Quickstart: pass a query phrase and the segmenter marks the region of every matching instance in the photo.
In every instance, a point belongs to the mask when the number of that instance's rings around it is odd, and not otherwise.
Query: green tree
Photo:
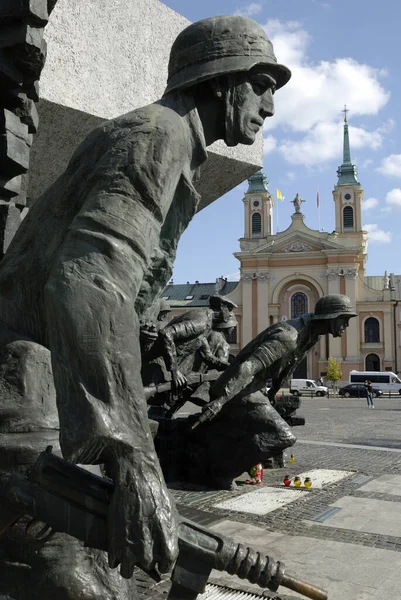
[[[332,382],[333,389],[336,389],[337,385],[336,385],[338,381],[342,379],[342,374],[341,365],[339,361],[332,357],[329,357],[327,372],[326,379]]]

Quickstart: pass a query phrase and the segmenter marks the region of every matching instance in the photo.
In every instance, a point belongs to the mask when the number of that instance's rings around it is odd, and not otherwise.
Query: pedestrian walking
[[[372,383],[369,379],[365,382],[367,398],[367,403],[368,407],[374,408],[373,399],[373,388]]]

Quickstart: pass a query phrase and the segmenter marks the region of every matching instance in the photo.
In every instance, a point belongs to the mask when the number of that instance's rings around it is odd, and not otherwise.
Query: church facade
[[[240,263],[240,283],[227,294],[239,306],[236,310],[238,325],[236,343],[232,346],[235,353],[270,324],[299,316],[306,312],[313,312],[316,301],[323,295],[340,293],[349,296],[357,309],[358,317],[351,320],[343,338],[323,337],[298,369],[296,376],[315,379],[326,374],[328,358],[333,357],[342,363],[343,381],[347,380],[350,370],[401,371],[401,314],[400,276],[393,275],[367,276],[365,270],[367,255],[368,234],[362,228],[363,189],[357,178],[357,169],[351,162],[348,124],[345,118],[344,133],[343,161],[337,172],[338,179],[333,191],[335,210],[335,231],[329,233],[308,228],[302,210],[302,200],[297,193],[290,226],[278,234],[273,234],[273,212],[274,200],[268,189],[268,181],[262,170],[250,177],[248,189],[244,196],[244,235],[240,242],[240,251],[235,254]],[[169,286],[166,291],[175,313],[183,311],[183,306],[174,301],[174,286]],[[198,305],[195,296],[190,305]]]

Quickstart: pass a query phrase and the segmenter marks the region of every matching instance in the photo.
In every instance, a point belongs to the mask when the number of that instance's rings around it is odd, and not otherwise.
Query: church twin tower
[[[339,234],[345,234],[362,233],[362,211],[363,189],[357,178],[357,168],[351,161],[348,125],[347,116],[344,120],[343,161],[337,170],[338,180],[333,191],[333,197],[335,204],[335,232]],[[244,239],[263,238],[273,235],[273,215],[274,199],[268,188],[268,180],[265,173],[261,170],[248,179],[249,186],[244,198]]]
[[[238,300],[242,306],[240,330],[240,348],[269,325],[282,319],[295,318],[306,312],[312,312],[319,297],[332,293],[346,293],[356,304],[358,283],[365,275],[367,235],[362,229],[362,211],[363,189],[357,178],[357,170],[351,159],[347,117],[345,112],[344,126],[343,161],[337,171],[338,179],[333,191],[333,198],[335,206],[335,230],[331,233],[310,229],[305,224],[305,218],[302,212],[302,201],[298,194],[293,202],[295,210],[290,226],[283,231],[274,233],[273,212],[275,201],[269,190],[267,177],[262,170],[249,178],[249,186],[244,198],[244,236],[240,241],[241,251],[235,254],[241,264],[241,296]],[[318,377],[326,371],[328,357],[333,356],[343,362],[344,379],[350,370],[360,368],[360,351],[357,319],[353,319],[345,336],[341,339],[328,336],[322,339],[318,348],[308,358],[297,375],[301,377]]]

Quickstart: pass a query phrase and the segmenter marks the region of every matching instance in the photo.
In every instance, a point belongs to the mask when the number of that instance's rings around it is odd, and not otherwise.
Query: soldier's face
[[[233,327],[229,327],[231,328],[228,328],[224,330],[223,331],[225,335],[226,338],[233,333],[233,332],[235,328]]]
[[[342,316],[334,319],[330,319],[330,332],[333,336],[334,337],[341,337],[348,326],[349,324],[349,317],[342,317]]]
[[[167,317],[169,313],[169,311],[161,311],[156,319],[160,322],[164,321]]]
[[[264,71],[262,67],[256,67],[245,73],[237,74],[233,98],[232,137],[235,143],[250,145],[254,143],[257,134],[262,127],[266,117],[271,117],[274,113],[274,102],[273,98],[276,82],[273,77]]]

